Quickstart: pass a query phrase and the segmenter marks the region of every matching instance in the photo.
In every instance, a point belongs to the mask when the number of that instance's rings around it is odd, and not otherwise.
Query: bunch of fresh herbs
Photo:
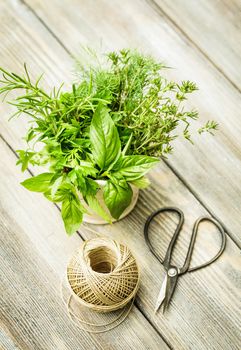
[[[184,81],[180,84],[168,81],[160,74],[164,67],[152,58],[130,50],[109,53],[106,57],[107,64],[86,66],[78,64],[78,81],[72,85],[72,91],[63,92],[62,85],[57,89],[55,88],[49,93],[39,86],[41,77],[33,83],[24,64],[25,74],[20,76],[0,68],[2,75],[0,93],[5,95],[14,90],[24,91],[23,95],[18,96],[11,104],[17,108],[15,116],[24,114],[29,116],[31,125],[26,135],[27,149],[18,151],[19,157],[18,164],[22,165],[22,171],[26,170],[29,163],[33,165],[49,165],[49,171],[26,180],[21,184],[30,190],[43,193],[50,201],[62,203],[62,216],[67,233],[71,234],[79,228],[84,214],[87,210],[80,199],[79,192],[88,206],[110,223],[111,216],[117,220],[131,202],[132,196],[131,184],[141,188],[147,186],[148,182],[144,175],[160,160],[156,157],[164,156],[172,150],[171,142],[177,137],[175,131],[180,123],[184,125],[183,133],[185,138],[191,141],[189,129],[190,120],[199,118],[197,111],[186,111],[182,104],[189,94],[198,89],[191,81]],[[110,213],[106,213],[95,196],[100,187],[96,181],[99,179],[107,180],[103,190],[104,201]],[[198,132],[211,131],[217,128],[217,123],[210,121]],[[35,150],[36,143],[44,145],[40,151]]]

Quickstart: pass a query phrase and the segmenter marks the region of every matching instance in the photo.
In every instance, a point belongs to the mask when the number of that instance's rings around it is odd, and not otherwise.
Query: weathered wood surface
[[[81,241],[77,235],[69,239],[65,236],[60,216],[56,208],[38,197],[35,202],[22,196],[23,190],[19,184],[21,177],[15,167],[16,156],[12,154],[9,160],[9,150],[5,146],[0,150],[2,163],[12,165],[10,169],[4,166],[1,181],[1,201],[3,209],[1,213],[1,225],[7,225],[8,230],[2,230],[2,258],[7,257],[2,264],[5,278],[2,285],[1,296],[2,321],[19,347],[34,349],[73,349],[122,349],[135,348],[150,349],[169,348],[160,336],[137,308],[134,308],[127,322],[110,333],[96,336],[91,336],[77,329],[69,320],[64,306],[61,300],[60,285],[67,261]],[[27,61],[31,56],[33,60],[32,70],[39,74],[39,62],[42,70],[46,66],[53,70],[51,77],[48,81],[49,85],[58,83],[58,76],[64,77],[67,71],[70,71],[72,62],[69,57],[48,33],[45,29],[25,7],[15,2],[15,13],[12,17],[14,8],[0,2],[1,26],[1,65],[5,66],[9,63],[18,69],[23,61]],[[19,120],[14,131],[8,128],[4,120],[1,126],[1,131],[16,150],[23,145],[21,134],[25,130],[27,122]],[[35,288],[36,279],[40,278],[36,265],[46,279],[37,283],[45,286],[46,280],[50,282],[46,288],[42,287],[41,300],[35,297],[36,286]],[[18,270],[17,277],[10,273],[11,266],[17,266]],[[11,344],[11,337],[7,342],[5,333],[3,333],[3,344]],[[18,283],[12,284],[11,279],[19,277]],[[46,47],[52,47],[52,51],[48,55]],[[24,276],[19,272],[25,265]],[[11,246],[14,251],[15,257],[10,252]],[[16,40],[18,38],[24,38],[24,42]],[[29,288],[24,294],[26,283]],[[16,176],[16,186],[14,186],[14,176]],[[36,214],[31,215],[31,207]],[[64,239],[58,236],[61,231]],[[26,305],[29,298],[32,302]],[[6,282],[9,276],[10,283]],[[6,111],[4,106],[1,111]],[[13,34],[18,33],[17,38]],[[29,267],[33,264],[33,270]],[[15,308],[10,307],[14,303]],[[62,331],[64,326],[66,332]],[[40,264],[40,259],[44,261]],[[124,327],[125,331],[120,330]]]
[[[165,0],[148,0],[149,4],[159,11],[164,12],[178,29],[192,42],[219,71],[237,88],[241,91],[241,71],[240,67],[241,55],[241,4],[240,0],[197,0],[177,0],[173,1]],[[159,9],[155,7],[156,3],[159,7]]]
[[[9,342],[21,348],[68,349],[81,343],[84,349],[101,348],[126,348],[165,349],[160,334],[173,349],[238,349],[240,324],[238,299],[240,291],[240,251],[230,238],[225,252],[220,260],[208,268],[181,278],[169,312],[164,316],[160,313],[154,316],[153,311],[162,278],[163,268],[151,255],[145,245],[142,233],[145,218],[155,208],[163,205],[178,204],[186,214],[187,222],[180,241],[176,258],[179,263],[183,260],[193,222],[200,215],[207,212],[202,206],[172,172],[168,166],[163,164],[151,174],[152,185],[150,189],[143,191],[136,208],[128,218],[110,227],[99,227],[99,231],[128,243],[137,256],[142,272],[142,282],[136,305],[127,321],[121,326],[107,334],[96,337],[78,331],[69,323],[60,300],[59,284],[56,289],[51,286],[59,283],[68,257],[81,241],[77,235],[68,240],[65,235],[57,208],[38,195],[26,192],[18,183],[24,177],[14,163],[16,158],[6,146],[2,144],[3,161],[6,166],[2,175],[1,192],[1,220],[4,230],[2,246],[5,252],[4,271],[6,292],[1,294],[7,299],[8,307],[4,315],[4,323],[11,335]],[[62,80],[70,80],[71,61],[67,53],[42,24],[24,5],[17,1],[0,3],[1,30],[0,53],[1,65],[18,71],[24,61],[30,62],[30,69],[36,75],[46,70],[46,85],[55,84]],[[75,1],[62,12],[62,2],[55,6],[55,20],[51,14],[52,1],[49,5],[48,26],[54,22],[60,36],[59,40],[73,52],[77,51],[79,42],[98,41],[98,33],[108,33],[106,45],[111,46],[110,42],[114,37],[116,46],[134,45],[136,39],[135,27],[128,28],[133,37],[132,42],[128,41],[123,24],[123,16],[130,17],[132,7],[124,6],[120,11],[120,3],[115,0],[120,26],[110,32],[110,24],[103,20],[98,22],[98,27],[92,27],[97,15],[92,9],[93,1]],[[23,119],[7,123],[7,114],[10,108],[0,106],[4,114],[1,124],[1,133],[13,149],[19,149],[23,144],[21,137],[27,124]],[[218,237],[204,225],[202,229],[193,263],[202,261],[217,249]],[[153,238],[157,248],[162,255],[167,244],[167,239],[161,234],[170,235],[174,227],[173,219],[158,221]],[[28,283],[32,280],[44,290],[39,298],[34,297],[34,290]],[[7,283],[6,272],[17,280],[17,285],[21,292],[17,294],[16,285]],[[239,219],[235,213],[225,212],[225,225],[228,218]],[[82,227],[81,234],[84,238],[94,236]],[[99,13],[107,8],[107,3],[98,2]],[[31,0],[30,4],[37,10],[42,7],[40,3]],[[145,15],[136,8],[133,14],[143,19]],[[60,17],[66,33],[57,26]],[[209,75],[218,81],[216,73],[210,69]],[[82,6],[75,21],[76,5]],[[16,273],[26,265],[25,274]],[[39,276],[31,265],[40,269]],[[113,11],[113,7],[109,1],[108,11]],[[60,331],[66,323],[66,333]],[[234,165],[236,160],[231,153],[231,158]],[[235,130],[229,129],[233,132],[236,148]],[[66,341],[71,334],[74,339]],[[225,84],[225,80],[220,83],[220,88]],[[236,239],[241,234],[236,230]],[[31,301],[30,308],[25,299]],[[213,211],[216,215],[216,207],[212,207]],[[136,26],[141,30],[139,21]],[[195,156],[199,158],[199,149]],[[239,191],[237,184],[232,184]],[[49,326],[43,327],[44,321]],[[143,4],[140,10],[146,9]],[[58,326],[54,317],[59,320]],[[215,142],[210,138],[207,142]],[[15,299],[14,307],[10,308]],[[119,33],[121,27],[123,34]],[[51,314],[46,315],[51,309]],[[47,280],[49,284],[43,284]]]
[[[110,227],[101,227],[98,231],[127,243],[136,254],[142,271],[142,279],[140,291],[138,295],[137,304],[145,315],[161,332],[174,348],[183,349],[188,347],[216,349],[235,349],[239,339],[238,299],[239,295],[238,278],[240,259],[239,251],[229,239],[226,251],[221,260],[207,269],[181,278],[169,312],[164,316],[160,313],[155,316],[153,310],[163,274],[163,269],[147,250],[143,239],[142,230],[145,218],[155,206],[174,204],[168,200],[169,189],[174,188],[177,197],[182,198],[182,208],[187,215],[187,224],[178,248],[177,260],[179,264],[183,258],[192,224],[196,216],[205,213],[201,207],[168,169],[164,167],[152,173],[153,187],[143,193],[136,209],[128,218]],[[1,246],[5,253],[1,265],[4,271],[5,298],[3,302],[7,327],[11,328],[12,334],[20,343],[26,341],[25,347],[33,346],[31,340],[36,342],[39,348],[52,349],[54,345],[64,342],[67,349],[71,343],[60,337],[60,333],[55,334],[55,344],[49,340],[48,332],[53,330],[51,325],[58,319],[58,324],[66,325],[65,310],[60,300],[60,282],[67,260],[71,253],[66,251],[79,245],[78,237],[66,238],[57,209],[39,195],[25,191],[18,183],[25,177],[15,172],[15,157],[6,146],[2,145],[1,152],[5,166],[1,184],[1,221],[4,225]],[[140,339],[129,333],[130,326],[133,332],[140,326],[139,332],[145,347],[152,349],[158,348],[162,343],[160,339],[154,339],[150,329],[143,333],[142,327],[148,328],[136,316],[134,310],[126,322],[115,331],[107,333],[114,348],[118,348],[115,340],[116,334],[121,334],[127,342],[118,344],[124,348],[134,348]],[[194,263],[199,263],[204,260],[216,250],[218,240],[210,230],[203,240],[198,240],[199,247],[194,258]],[[165,221],[163,225],[160,220],[153,240],[162,256],[167,239],[159,236],[161,232],[172,232],[174,225],[173,220]],[[14,323],[16,312],[12,299],[17,309],[20,304],[21,308],[17,315],[18,323]],[[94,236],[83,229],[80,232],[86,237]],[[76,339],[86,340],[87,335],[79,334]],[[215,323],[211,338],[205,329],[212,329]],[[42,329],[43,337],[38,336],[38,329]],[[85,348],[91,348],[91,344],[86,341]],[[36,297],[37,290],[41,289],[40,297]],[[67,329],[64,337],[70,337]],[[99,336],[100,345],[105,343]],[[162,184],[158,186],[161,176]],[[7,283],[9,279],[15,283]],[[45,325],[43,330],[41,321]],[[28,306],[27,311],[22,311]],[[24,333],[27,327],[28,332]]]
[[[50,203],[46,203],[45,199],[32,193],[28,193],[19,185],[19,181],[24,179],[27,175],[17,173],[15,165],[16,158],[9,148],[1,139],[0,146],[1,160],[4,164],[1,174],[0,193],[0,228],[1,232],[0,241],[0,264],[2,272],[0,301],[1,311],[1,319],[4,325],[9,331],[16,344],[23,349],[107,349],[133,349],[137,348],[144,349],[169,349],[166,344],[138,309],[134,307],[127,320],[118,327],[110,332],[96,335],[90,335],[82,331],[72,323],[68,316],[67,311],[61,296],[61,282],[63,278],[67,262],[73,253],[81,243],[81,239],[76,235],[68,239],[64,233],[58,209]]]
[[[236,242],[240,245],[241,241],[240,229],[241,223],[240,207],[241,189],[238,185],[241,181],[241,111],[241,100],[239,91],[215,68],[191,42],[176,29],[165,15],[157,11],[148,2],[141,0],[127,1],[129,0],[118,1],[98,0],[98,9],[94,0],[85,1],[73,0],[70,5],[69,0],[57,1],[37,0],[33,1],[25,0],[54,34],[72,54],[78,55],[80,51],[80,45],[87,43],[99,47],[101,42],[104,49],[112,49],[124,47],[137,47],[146,52],[150,52],[170,66],[176,68],[166,71],[165,76],[175,80],[192,80],[196,82],[200,90],[195,94],[191,96],[190,107],[199,109],[200,115],[200,122],[196,123],[196,129],[209,119],[214,119],[219,122],[220,127],[215,137],[194,135],[195,147],[181,138],[175,142],[175,152],[169,159],[168,163],[209,210],[223,222]],[[241,70],[239,65],[236,70]]]

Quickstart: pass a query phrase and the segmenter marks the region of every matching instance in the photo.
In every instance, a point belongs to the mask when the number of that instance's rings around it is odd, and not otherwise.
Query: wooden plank
[[[1,292],[0,298],[1,312],[1,317],[4,327],[11,335],[7,343],[12,339],[20,348],[27,349],[132,349],[140,348],[144,350],[148,348],[155,349],[168,349],[166,344],[137,308],[133,308],[125,322],[109,332],[95,335],[80,331],[69,318],[61,297],[61,283],[68,260],[79,245],[81,241],[77,234],[70,238],[65,235],[58,210],[53,204],[46,202],[42,196],[37,196],[33,193],[27,192],[18,183],[27,176],[16,172],[15,163],[16,157],[1,139],[0,146],[1,160],[4,166],[1,172],[0,193],[0,225],[1,235],[0,240]]]
[[[91,229],[124,242],[129,245],[137,257],[141,270],[141,284],[137,302],[145,316],[161,331],[165,338],[174,348],[181,349],[191,348],[202,349],[239,349],[239,332],[240,326],[239,309],[240,279],[240,253],[234,243],[229,239],[225,253],[219,261],[206,269],[186,276],[180,279],[171,307],[167,314],[154,314],[154,305],[160,288],[163,272],[163,268],[149,252],[145,244],[143,236],[143,228],[145,219],[152,210],[163,205],[173,205],[177,201],[186,214],[187,222],[176,251],[175,259],[179,263],[183,262],[193,222],[200,215],[207,214],[201,206],[163,163],[151,176],[152,187],[142,192],[141,197],[134,212],[125,219],[111,226],[90,227]],[[21,291],[25,289],[26,279],[30,280],[40,278],[41,286],[47,284],[41,279],[42,273],[56,286],[60,281],[67,259],[64,251],[69,244],[61,245],[64,231],[59,222],[61,216],[54,213],[58,209],[37,194],[27,192],[17,183],[24,178],[16,173],[13,156],[8,160],[9,153],[5,147],[1,152],[4,156],[5,170],[2,179],[0,192],[2,195],[1,202],[4,209],[2,221],[7,223],[8,230],[2,241],[7,243],[9,247],[2,246],[7,255],[11,246],[16,255],[16,248],[19,253],[15,265],[23,259],[20,265],[29,267],[22,282]],[[217,235],[208,225],[204,225],[198,243],[193,264],[203,262],[216,251],[220,242]],[[168,220],[158,220],[152,235],[153,242],[162,257],[176,220],[168,218]],[[129,344],[129,348],[135,348],[138,340],[118,327],[113,338],[119,334],[125,339],[131,337],[133,344]],[[143,337],[142,342],[151,349],[159,348],[150,344],[149,329],[144,335],[142,329],[138,331]],[[131,314],[134,319],[125,323],[126,327],[134,332],[140,321]],[[53,298],[59,307],[59,290],[54,295],[54,289],[48,289],[44,294]],[[82,226],[81,233],[86,239],[95,236]],[[58,274],[58,279],[46,274],[49,269]],[[7,299],[12,306],[12,298],[16,298],[16,294],[7,294]],[[30,273],[30,265],[34,259],[34,271]],[[170,200],[169,195],[171,190],[175,193],[175,197]],[[38,262],[41,260],[47,264],[46,269]],[[26,232],[27,238],[22,242],[22,233]],[[25,298],[29,298],[34,294],[30,290]],[[23,299],[17,300],[16,305],[21,305]],[[15,290],[16,286],[11,283],[7,290],[11,287]],[[44,299],[44,305],[48,305],[48,299]],[[57,317],[51,308],[51,316]],[[11,215],[9,219],[6,218],[7,213]],[[78,238],[74,235],[70,240]],[[101,338],[100,345],[105,342]],[[12,236],[14,241],[8,241]],[[30,257],[27,253],[33,251]],[[26,250],[23,246],[28,243]],[[39,266],[36,273],[35,266]],[[31,336],[36,339],[35,333]],[[11,265],[12,254],[9,262]],[[212,329],[211,335],[208,329]],[[14,274],[13,278],[18,279]],[[41,305],[36,308],[41,309]],[[45,224],[43,228],[43,219]]]
[[[241,71],[240,67],[241,55],[241,2],[237,0],[198,0],[200,1],[180,0],[171,1],[165,0],[150,0],[149,3],[152,6],[158,5],[161,11],[165,13],[179,30],[193,42],[200,50],[214,65],[218,69],[241,91]]]
[[[19,3],[13,2],[15,9],[10,7],[9,4],[0,3],[1,25],[1,64],[5,65],[8,62],[14,70],[19,68],[18,62],[27,62],[31,61],[31,67],[37,76],[43,68],[42,64],[48,68],[48,72],[51,77],[47,84],[59,83],[59,76],[67,75],[67,71],[71,72],[72,61],[58,43],[53,39],[42,25],[37,21],[30,11],[26,11],[26,7]],[[36,202],[34,207],[37,208],[38,214],[42,213],[41,218],[39,222],[26,211],[25,216],[19,209],[21,203],[25,203],[25,208],[31,207],[33,204],[31,200],[27,201],[20,195],[17,201],[19,207],[15,210],[14,216],[16,223],[21,226],[23,232],[27,232],[34,248],[32,248],[38,251],[38,256],[44,257],[58,275],[59,281],[63,275],[67,260],[79,244],[80,239],[76,236],[69,240],[65,235],[60,217],[56,212],[58,221],[48,209],[44,208],[40,202]],[[167,348],[163,341],[137,309],[126,324],[126,331],[123,332],[120,328],[116,331],[93,338],[100,339],[100,343],[105,349],[118,348],[134,348],[137,346],[141,348],[146,348],[150,345],[153,349],[161,347]],[[12,133],[11,127],[6,124],[4,128],[0,127],[10,142],[13,142],[17,149],[23,145],[23,141],[20,135],[26,129],[27,120],[22,119],[15,126],[16,133]],[[6,198],[5,206],[7,206],[7,212],[12,212],[12,200],[18,195],[13,191],[12,195]],[[89,345],[92,337],[88,338],[86,344],[82,338],[87,336],[84,333],[76,342],[82,340],[84,348],[98,348],[94,345]],[[12,178],[10,174],[8,177],[8,185],[12,187]],[[119,342],[119,333],[128,340]],[[47,47],[53,47],[48,58]],[[15,173],[14,167],[9,173]],[[45,238],[49,243],[43,243]],[[21,322],[19,328],[24,327]],[[57,254],[53,255],[52,249]],[[42,339],[37,339],[41,344]],[[58,235],[62,232],[62,237]],[[15,325],[11,323],[11,328]],[[15,163],[14,159],[11,164]],[[36,60],[32,59],[36,56]],[[45,291],[47,294],[51,292]],[[9,302],[13,302],[10,298]],[[137,336],[135,332],[139,332]]]
[[[165,76],[178,81],[190,79],[195,81],[201,90],[192,97],[188,107],[196,107],[200,113],[200,121],[195,124],[197,128],[209,119],[214,119],[219,122],[220,128],[215,137],[194,135],[195,147],[181,138],[175,142],[175,152],[170,158],[168,163],[185,182],[208,209],[224,222],[230,234],[237,243],[241,245],[240,227],[241,223],[240,208],[241,188],[238,184],[241,180],[241,125],[240,121],[241,101],[239,92],[210,64],[195,46],[173,28],[168,19],[159,13],[145,2],[141,0],[129,1],[125,0],[121,1],[116,0],[111,2],[104,0],[98,1],[98,12],[94,1],[73,1],[70,6],[67,0],[59,2],[54,0],[50,3],[45,0],[41,1],[37,0],[33,1],[25,0],[38,15],[73,54],[78,54],[80,43],[91,43],[93,47],[102,41],[104,49],[114,49],[122,47],[138,47],[154,55],[176,69],[167,71]],[[61,22],[57,19],[61,17]]]
[[[9,331],[4,325],[2,321],[0,323],[0,343],[3,349],[6,350],[20,350],[21,348],[16,343],[16,341],[12,336]]]
[[[164,316],[159,313],[155,316],[153,312],[155,301],[160,287],[163,270],[159,263],[147,251],[142,234],[144,220],[151,210],[159,206],[178,203],[187,214],[188,222],[178,249],[181,258],[183,258],[183,249],[188,245],[188,235],[194,220],[199,215],[206,212],[202,207],[166,166],[162,163],[159,168],[152,175],[153,186],[142,193],[140,200],[136,209],[128,218],[111,226],[100,227],[101,232],[120,239],[130,245],[138,257],[142,273],[142,280],[140,292],[138,298],[138,304],[142,311],[156,326],[159,330],[163,330],[166,339],[171,342],[173,347],[179,349],[193,348],[202,349],[233,349],[238,348],[238,334],[239,326],[237,301],[239,289],[239,252],[236,246],[229,240],[227,250],[219,262],[202,271],[185,276],[181,279],[170,310],[168,314]],[[21,121],[8,124],[3,122],[1,130],[15,148],[19,148],[22,143],[20,137],[23,119]],[[208,241],[204,240],[198,243],[204,245],[205,249],[198,249],[196,258],[200,261],[201,258],[205,259],[213,243],[218,244],[214,236],[204,235]],[[36,35],[33,42],[25,49],[24,58],[31,57],[31,45],[38,48],[42,39],[40,30],[40,37]],[[161,232],[167,231],[171,234],[173,227],[173,221],[168,221],[163,224],[159,221]],[[55,54],[55,45],[49,47],[49,53],[55,60],[59,59]],[[15,27],[21,33],[21,18],[16,17]],[[157,249],[166,247],[157,236]],[[14,58],[9,54],[8,64],[14,66]],[[90,235],[83,227],[81,231],[85,237]],[[212,329],[213,335],[207,333],[207,329]],[[43,215],[38,214],[41,225]],[[63,50],[61,61],[66,58]],[[55,65],[51,68],[55,73]],[[38,53],[42,57],[41,49]],[[232,312],[232,318],[230,314],[230,308]],[[204,323],[206,328],[202,329]],[[35,208],[33,203],[31,208]],[[34,24],[38,27],[39,23]]]

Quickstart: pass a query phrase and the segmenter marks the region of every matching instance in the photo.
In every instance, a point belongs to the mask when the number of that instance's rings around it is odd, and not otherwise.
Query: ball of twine
[[[67,279],[74,296],[80,304],[94,311],[101,312],[111,312],[125,307],[136,295],[139,285],[140,274],[136,260],[128,247],[113,240],[98,237],[84,242],[82,246],[72,258],[67,267]]]

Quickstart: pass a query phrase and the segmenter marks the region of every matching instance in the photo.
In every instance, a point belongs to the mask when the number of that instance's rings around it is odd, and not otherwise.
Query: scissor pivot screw
[[[171,277],[178,275],[177,274],[177,270],[174,268],[170,268],[168,271],[168,275]]]

